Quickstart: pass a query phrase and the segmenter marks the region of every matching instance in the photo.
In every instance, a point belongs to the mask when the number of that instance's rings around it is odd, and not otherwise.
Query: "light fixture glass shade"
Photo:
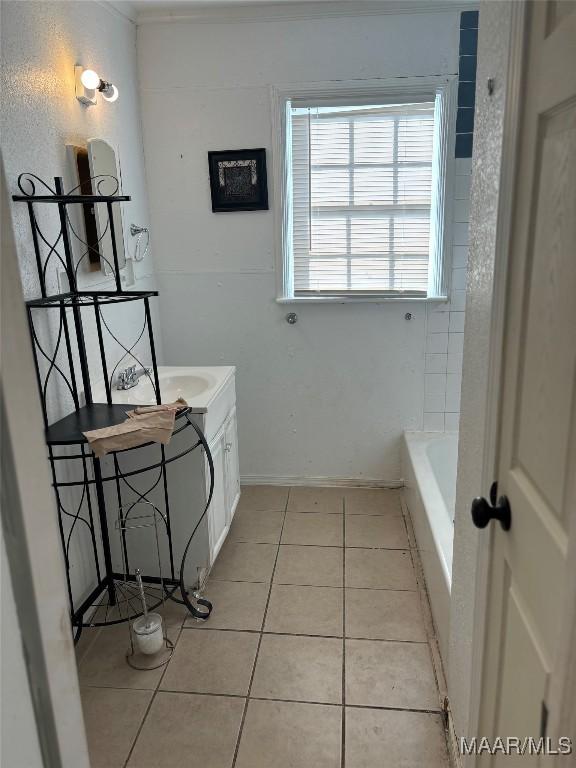
[[[99,86],[100,82],[100,77],[94,70],[86,69],[82,72],[81,81],[85,88],[93,90]]]
[[[119,94],[118,90],[116,86],[111,83],[103,92],[102,90],[102,95],[104,99],[110,102],[115,102],[118,98]]]

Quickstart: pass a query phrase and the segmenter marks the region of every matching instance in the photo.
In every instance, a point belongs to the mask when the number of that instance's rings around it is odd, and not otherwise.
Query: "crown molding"
[[[314,0],[304,2],[233,4],[222,4],[210,7],[185,3],[172,3],[167,0],[166,9],[156,6],[147,9],[145,3],[136,3],[136,21],[138,25],[160,23],[231,23],[306,20],[320,18],[338,18],[402,14],[456,12],[467,10],[477,10],[479,6],[478,0],[337,0],[330,2],[318,2]]]

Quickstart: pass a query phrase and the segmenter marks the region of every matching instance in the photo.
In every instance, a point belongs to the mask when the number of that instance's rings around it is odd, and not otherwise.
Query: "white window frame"
[[[447,301],[452,249],[452,213],[454,169],[455,121],[457,94],[457,75],[443,75],[436,76],[400,77],[351,81],[334,81],[279,85],[271,87],[274,199],[277,303],[329,303],[411,301]],[[324,101],[332,103],[336,100],[366,100],[373,104],[381,100],[389,103],[391,97],[408,102],[416,100],[435,102],[434,138],[435,146],[433,175],[437,182],[433,187],[432,212],[437,215],[431,219],[435,257],[430,264],[427,297],[419,297],[382,295],[371,297],[345,296],[294,296],[293,279],[291,192],[289,185],[291,174],[291,144],[289,112],[291,102],[308,100],[320,104]]]

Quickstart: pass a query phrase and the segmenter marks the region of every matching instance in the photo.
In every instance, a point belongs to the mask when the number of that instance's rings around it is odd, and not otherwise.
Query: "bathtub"
[[[422,564],[441,655],[445,664],[447,660],[450,608],[454,511],[455,503],[458,439],[458,433],[404,432],[402,453],[402,469],[404,481],[404,498],[412,520],[416,541]]]

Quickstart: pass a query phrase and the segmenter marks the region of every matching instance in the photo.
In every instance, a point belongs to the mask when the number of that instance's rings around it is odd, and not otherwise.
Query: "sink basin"
[[[181,367],[163,366],[158,368],[158,373],[162,403],[172,403],[179,398],[183,398],[195,411],[204,412],[207,408],[208,404],[234,371],[233,367],[226,366],[206,367]],[[145,375],[140,377],[137,385],[127,390],[112,389],[112,399],[114,403],[138,405],[151,404],[155,403],[154,391],[151,379]],[[93,388],[93,397],[95,402],[106,402],[104,383],[101,382]]]

